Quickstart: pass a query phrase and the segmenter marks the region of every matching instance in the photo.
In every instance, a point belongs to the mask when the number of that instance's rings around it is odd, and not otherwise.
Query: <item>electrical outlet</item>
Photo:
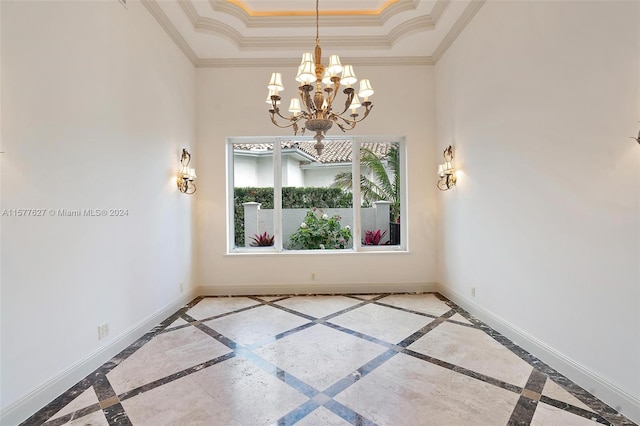
[[[181,293],[183,292],[184,288],[184,287],[183,283],[180,283],[179,288]]]
[[[101,340],[108,336],[109,334],[109,323],[107,322],[104,323],[99,325],[98,328],[98,339]]]
[[[476,297],[476,287],[471,287],[471,295],[472,297]]]
[[[311,280],[314,281],[316,280],[316,275],[313,271],[311,274]]]

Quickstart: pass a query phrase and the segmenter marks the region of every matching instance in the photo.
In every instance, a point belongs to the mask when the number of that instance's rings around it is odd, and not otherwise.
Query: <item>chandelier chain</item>
[[[319,45],[319,0],[316,0],[316,45]]]

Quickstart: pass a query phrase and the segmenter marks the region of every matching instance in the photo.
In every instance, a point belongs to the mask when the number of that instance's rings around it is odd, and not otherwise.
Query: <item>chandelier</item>
[[[296,80],[300,85],[298,89],[300,98],[292,98],[288,111],[293,115],[285,116],[281,114],[279,107],[281,99],[279,92],[284,90],[281,73],[273,72],[268,85],[269,93],[266,100],[270,105],[269,111],[272,123],[278,127],[283,128],[292,127],[296,136],[300,130],[303,135],[306,129],[315,133],[315,149],[320,156],[325,145],[322,141],[326,133],[334,123],[344,132],[353,129],[357,123],[364,120],[370,112],[373,106],[369,98],[374,92],[368,79],[360,80],[358,95],[352,86],[358,81],[351,65],[342,66],[338,55],[330,55],[329,60],[329,65],[325,68],[322,64],[319,36],[319,0],[316,0],[316,32],[315,61],[311,53],[304,53],[296,75]],[[343,92],[346,96],[343,111],[334,111],[333,106],[337,93],[343,85]],[[365,107],[364,113],[361,117],[356,111],[359,107]],[[281,125],[278,120],[285,121]]]

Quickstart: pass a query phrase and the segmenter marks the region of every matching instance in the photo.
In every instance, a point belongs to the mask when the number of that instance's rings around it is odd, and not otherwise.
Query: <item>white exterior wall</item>
[[[307,185],[305,185],[304,176],[302,170],[301,170],[299,161],[289,156],[284,156],[283,160],[282,169],[283,180],[282,181],[282,186],[295,187],[303,187]]]
[[[351,163],[344,165],[337,165],[314,167],[304,168],[305,182],[305,186],[310,187],[330,187],[334,181],[334,177],[339,173],[352,171],[352,167]]]
[[[264,180],[260,180],[258,176],[258,158],[256,157],[239,155],[234,157],[234,162],[233,166],[234,170],[234,187],[254,187],[258,186],[258,182],[264,182]]]
[[[273,156],[271,155],[269,156],[260,156],[258,160],[258,165],[257,169],[258,173],[258,177],[255,187],[273,187],[274,183],[274,173]]]

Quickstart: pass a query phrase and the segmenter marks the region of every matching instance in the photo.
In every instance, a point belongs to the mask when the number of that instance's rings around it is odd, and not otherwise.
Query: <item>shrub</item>
[[[251,238],[253,242],[249,244],[253,247],[264,246],[273,246],[274,244],[274,236],[269,236],[267,232],[266,231],[262,234],[257,234],[252,237]]]
[[[340,222],[341,218],[337,215],[330,217],[315,207],[308,211],[302,223],[295,233],[290,236],[291,249],[302,249],[306,250],[323,249],[343,249],[347,247],[352,236],[350,226],[341,227]]]
[[[382,234],[380,229],[376,230],[378,231],[365,231],[365,239],[364,244],[367,245],[380,245],[381,240],[383,239],[386,234],[386,229]]]
[[[311,208],[315,206],[323,208],[347,208],[352,207],[352,194],[344,191],[339,188],[311,187],[283,187],[282,192],[283,208]],[[234,189],[234,227],[235,245],[239,247],[244,246],[244,210],[243,203],[250,202],[256,202],[261,203],[261,209],[274,209],[273,198],[274,189],[271,187],[240,187]]]

